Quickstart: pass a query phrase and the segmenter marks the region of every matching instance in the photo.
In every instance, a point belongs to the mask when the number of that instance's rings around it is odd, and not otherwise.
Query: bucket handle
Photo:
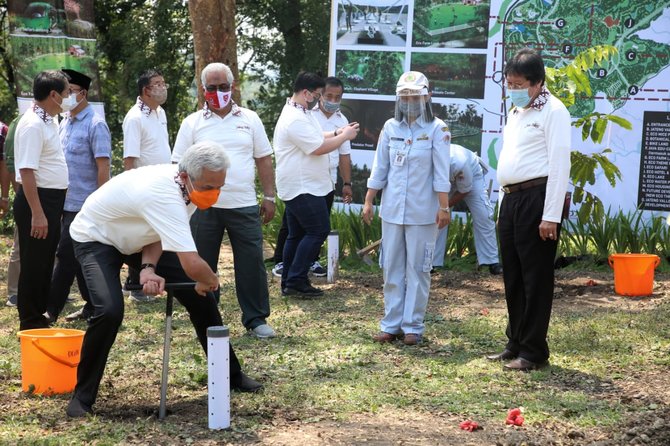
[[[39,345],[39,342],[37,338],[30,339],[34,346],[44,354],[53,360],[59,363],[68,367],[74,368],[78,366],[79,361],[75,362],[71,362],[65,359],[57,357]]]
[[[611,268],[614,268],[614,262],[613,255],[610,255],[608,258],[608,263]]]

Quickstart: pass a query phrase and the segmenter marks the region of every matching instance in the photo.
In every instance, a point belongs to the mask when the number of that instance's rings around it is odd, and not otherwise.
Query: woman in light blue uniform
[[[410,71],[403,74],[397,83],[395,116],[385,123],[376,150],[363,210],[363,220],[369,224],[373,217],[373,201],[378,191],[382,190],[380,214],[382,221],[382,246],[380,262],[383,269],[385,314],[380,324],[380,332],[372,338],[378,342],[390,342],[401,338],[406,345],[414,345],[421,342],[424,330],[424,318],[428,301],[433,255],[438,228],[446,226],[450,220],[449,200],[450,132],[445,123],[432,115],[427,79],[422,73]]]

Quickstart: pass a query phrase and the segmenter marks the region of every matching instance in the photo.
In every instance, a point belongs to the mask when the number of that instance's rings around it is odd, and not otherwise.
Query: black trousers
[[[82,297],[85,301],[87,306],[91,307],[88,290],[78,261],[75,256],[71,236],[70,238],[69,229],[71,224],[78,212],[64,211],[62,217],[62,227],[60,239],[56,253],[57,262],[53,272],[47,310],[52,319],[55,322],[63,309],[75,278],[76,277],[79,290]]]
[[[542,240],[539,235],[539,226],[541,222],[546,192],[546,184],[505,195],[500,208],[498,226],[505,291],[509,319],[506,332],[508,339],[507,349],[528,360],[539,363],[543,362],[549,358],[549,350],[546,338],[551,314],[554,286],[554,263],[560,231],[560,223],[557,229],[557,236],[555,240]]]
[[[94,314],[89,323],[83,342],[74,395],[79,401],[89,406],[94,404],[103,375],[108,356],[124,316],[124,302],[120,280],[120,270],[124,263],[139,269],[141,262],[141,254],[125,256],[112,246],[94,242],[81,243],[73,241],[75,254],[80,264],[89,290],[90,300],[94,307]],[[223,322],[213,295],[201,296],[192,290],[176,290],[174,294],[176,298],[187,310],[202,348],[207,352],[207,328],[211,326],[221,326]],[[156,273],[165,278],[166,282],[188,282],[192,281],[184,272],[175,253],[165,251],[159,260]],[[238,374],[241,370],[240,364],[231,346],[229,351],[230,377]]]
[[[66,193],[65,189],[52,189],[38,188],[37,190],[41,206],[47,219],[48,227],[47,237],[43,239],[38,239],[31,236],[32,220],[32,212],[22,188],[16,194],[13,207],[14,215],[19,237],[20,253],[20,272],[18,286],[17,303],[20,321],[20,330],[46,328],[50,326],[43,314],[47,311],[48,300],[56,250],[59,242],[61,229],[60,224]]]
[[[284,246],[289,233],[287,219],[285,210],[282,216],[282,223],[280,229],[278,233],[276,244],[273,256],[273,260],[275,264],[282,262],[283,252]],[[325,196],[325,198],[329,213],[332,211],[332,207],[334,202],[335,191],[334,190]],[[313,261],[315,262],[319,260],[319,254]]]

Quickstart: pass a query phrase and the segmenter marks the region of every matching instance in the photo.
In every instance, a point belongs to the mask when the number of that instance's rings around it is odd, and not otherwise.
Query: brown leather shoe
[[[384,343],[392,342],[393,341],[400,338],[402,336],[399,334],[393,334],[382,331],[372,336],[372,338],[375,342]]]
[[[548,365],[547,361],[540,363],[536,363],[525,359],[521,357],[519,357],[504,365],[504,370],[511,371],[524,371],[537,370],[544,367]]]
[[[422,342],[422,334],[409,333],[404,335],[403,342],[406,345],[416,345]]]
[[[516,358],[517,354],[507,349],[506,349],[501,352],[496,354],[486,356],[487,359],[493,361],[508,361]]]

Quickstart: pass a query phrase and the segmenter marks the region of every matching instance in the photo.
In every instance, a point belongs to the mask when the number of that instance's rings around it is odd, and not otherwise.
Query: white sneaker
[[[135,290],[130,292],[130,297],[128,298],[132,301],[140,303],[150,302],[154,300],[154,298],[145,294],[143,291],[139,290]]]
[[[273,328],[267,324],[263,324],[258,326],[253,329],[249,330],[249,333],[256,337],[260,339],[267,339],[276,337],[276,334]]]
[[[282,276],[283,268],[283,262],[278,262],[272,269],[272,274],[277,277],[281,277]]]
[[[319,262],[320,261],[315,261],[310,267],[309,272],[316,277],[324,277],[328,274],[327,273],[326,269],[323,268]]]

